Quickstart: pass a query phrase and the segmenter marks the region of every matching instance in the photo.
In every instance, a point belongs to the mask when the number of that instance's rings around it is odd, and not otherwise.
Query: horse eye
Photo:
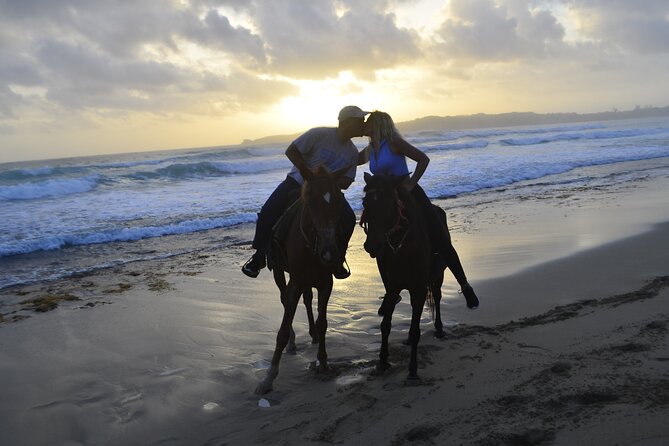
[[[330,202],[331,196],[330,192],[326,192],[323,196],[324,200],[329,204]]]

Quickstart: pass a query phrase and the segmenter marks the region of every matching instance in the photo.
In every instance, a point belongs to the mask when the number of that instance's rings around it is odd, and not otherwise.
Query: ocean
[[[125,154],[0,164],[0,288],[61,277],[140,260],[165,258],[186,253],[216,249],[248,243],[250,226],[263,203],[291,166],[284,154],[286,143],[261,146],[243,146]],[[504,196],[540,195],[557,189],[604,186],[669,175],[669,117],[628,120],[452,131],[427,131],[404,135],[408,141],[427,153],[432,161],[420,183],[429,195],[447,209],[470,206]],[[361,207],[364,166],[359,166],[357,179],[345,194],[358,215]],[[360,148],[366,146],[366,138],[354,140]],[[640,162],[657,159],[657,163]]]

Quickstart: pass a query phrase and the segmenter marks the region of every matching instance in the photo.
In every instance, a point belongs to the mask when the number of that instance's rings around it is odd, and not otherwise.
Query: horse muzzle
[[[322,264],[326,266],[333,266],[336,262],[339,257],[337,249],[327,249],[319,252],[319,258]]]

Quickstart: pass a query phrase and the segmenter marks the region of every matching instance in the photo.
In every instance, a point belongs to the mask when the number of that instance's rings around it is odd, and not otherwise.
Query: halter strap
[[[384,234],[388,245],[395,255],[402,247],[409,233],[409,226],[407,228],[396,247],[390,240],[391,235],[399,231],[402,227],[402,222],[409,222],[408,218],[404,215],[405,205],[403,201],[399,197],[397,189],[393,189],[397,206],[397,218],[394,225]],[[361,215],[359,224],[367,234],[367,220],[364,208]],[[368,194],[373,192],[377,192],[376,189],[371,189],[365,192]]]

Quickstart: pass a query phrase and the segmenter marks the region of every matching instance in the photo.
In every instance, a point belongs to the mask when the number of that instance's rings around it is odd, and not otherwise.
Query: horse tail
[[[427,286],[426,301],[426,303],[430,312],[431,318],[433,322],[435,318],[435,302],[431,284]]]

